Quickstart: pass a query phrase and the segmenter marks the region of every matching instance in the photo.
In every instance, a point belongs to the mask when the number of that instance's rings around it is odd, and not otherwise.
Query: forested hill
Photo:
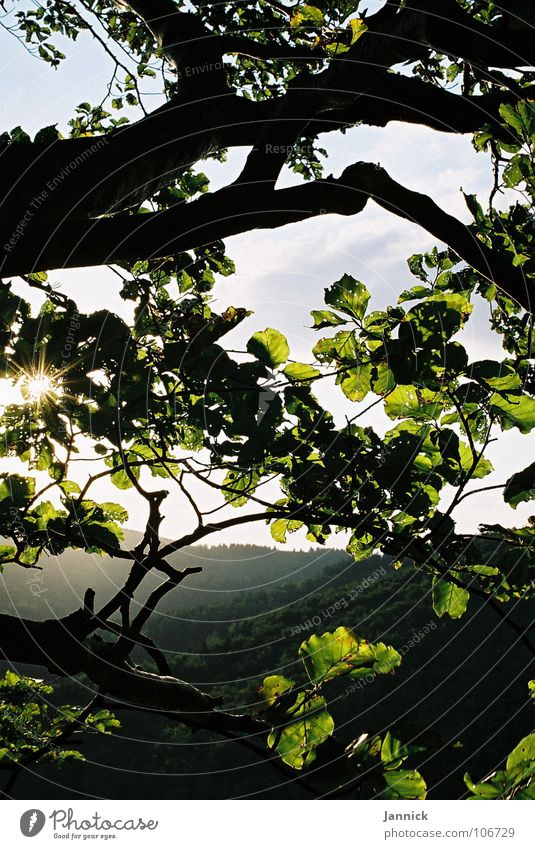
[[[399,649],[403,661],[394,675],[381,676],[369,686],[349,687],[342,681],[329,692],[331,708],[336,717],[336,738],[345,745],[363,733],[383,733],[389,727],[407,742],[424,746],[416,766],[425,777],[431,798],[455,798],[466,791],[462,776],[467,769],[480,779],[506,757],[520,737],[533,731],[533,708],[527,696],[526,679],[531,655],[495,613],[473,596],[462,625],[446,617],[437,618],[432,609],[429,576],[412,568],[395,570],[379,557],[346,569],[337,551],[337,562],[322,569],[324,588],[316,591],[317,581],[280,580],[262,589],[218,596],[218,604],[207,604],[212,595],[204,593],[194,606],[185,606],[180,588],[173,595],[168,613],[155,617],[148,631],[165,653],[173,673],[225,698],[226,705],[240,711],[254,709],[263,676],[277,672],[297,680],[303,673],[298,654],[299,644],[313,635],[345,625],[374,641],[383,640]],[[67,763],[59,773],[53,765],[39,767],[36,778],[29,770],[17,783],[18,799],[68,797],[207,799],[246,796],[284,798],[303,797],[298,785],[284,780],[269,762],[228,741],[205,732],[193,733],[162,716],[121,712],[122,727],[110,737],[89,734],[83,746],[86,762]],[[87,697],[87,680],[54,678],[56,703],[84,704]],[[516,621],[533,619],[533,604],[513,606]],[[140,650],[136,659],[149,669],[152,661]],[[43,669],[36,667],[25,672],[39,676]]]
[[[187,566],[203,566],[203,572],[191,576],[160,605],[160,611],[217,605],[224,601],[238,600],[242,591],[271,587],[275,589],[282,582],[289,580],[296,584],[311,581],[317,590],[323,588],[325,569],[335,568],[336,574],[342,575],[351,567],[352,559],[342,550],[319,548],[303,551],[294,551],[281,547],[273,548],[240,544],[209,547],[203,545],[187,547],[167,560],[181,569]],[[130,562],[90,554],[80,551],[70,551],[58,557],[44,556],[40,562],[42,570],[25,569],[17,565],[8,565],[0,577],[0,612],[10,613],[15,609],[19,615],[38,619],[64,615],[79,607],[87,586],[96,591],[96,604],[101,606],[122,586],[130,568]],[[162,576],[156,574],[147,576],[140,600],[160,581]],[[127,531],[124,546],[133,548],[139,540],[139,534]],[[359,575],[365,576],[367,567],[359,566]]]
[[[363,689],[334,687],[330,696],[336,717],[336,738],[345,745],[363,733],[375,734],[392,727],[401,738],[424,747],[417,767],[425,777],[431,798],[455,798],[466,791],[462,776],[467,769],[480,778],[502,761],[520,738],[533,730],[533,709],[525,688],[530,654],[501,618],[474,596],[462,624],[432,612],[430,576],[408,567],[395,570],[387,559],[377,555],[356,564],[342,551],[323,549],[301,552],[242,545],[190,548],[173,559],[177,566],[200,562],[205,569],[169,594],[146,630],[164,652],[174,674],[224,698],[228,709],[254,711],[263,676],[277,672],[298,680],[303,673],[297,651],[302,641],[342,625],[373,641],[384,641],[400,650],[402,662],[395,675],[382,677]],[[269,763],[205,732],[192,733],[163,717],[121,712],[122,727],[110,738],[91,734],[84,742],[85,763],[66,764],[59,775],[51,765],[23,775],[17,786],[18,798],[57,798],[59,786],[68,797],[157,798],[302,797],[302,791],[293,782],[280,787],[280,775]],[[99,602],[107,599],[127,572],[128,564],[77,552],[45,561],[42,573],[18,568],[6,569],[0,587],[0,606],[43,617],[76,609],[87,585],[96,589]],[[84,704],[87,682],[83,677],[76,679],[54,678],[56,704]],[[514,619],[521,624],[534,619],[533,603],[512,605]],[[135,659],[151,670],[153,662],[139,649]],[[26,666],[25,673],[39,677],[43,668]],[[121,789],[117,791],[117,769],[121,774]],[[521,707],[512,711],[511,702]]]

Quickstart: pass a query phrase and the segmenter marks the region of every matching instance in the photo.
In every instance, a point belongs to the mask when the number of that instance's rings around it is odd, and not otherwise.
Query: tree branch
[[[445,212],[429,197],[406,188],[392,179],[380,166],[363,162],[347,167],[338,179],[331,177],[292,188],[265,191],[257,184],[231,186],[187,204],[182,204],[161,213],[149,213],[137,216],[123,216],[87,222],[65,221],[57,230],[46,251],[28,235],[18,250],[5,256],[2,277],[25,273],[41,268],[66,268],[162,257],[236,234],[260,228],[275,228],[326,213],[352,215],[362,211],[370,198],[387,210],[422,227],[435,238],[448,245],[467,263],[529,311],[533,308],[531,294],[527,289],[521,269],[516,268],[479,241],[471,228]]]
[[[117,664],[112,663],[114,645],[95,637],[88,638],[86,634],[99,624],[94,621],[90,625],[87,612],[83,608],[62,619],[41,622],[0,614],[0,653],[11,662],[44,666],[56,674],[69,677],[84,672],[98,689],[110,699],[129,704],[133,708],[148,708],[160,712],[173,712],[180,721],[215,731],[221,728],[237,733],[255,734],[268,729],[265,723],[247,715],[240,716],[214,710],[219,701],[201,692],[194,686],[173,676],[149,673],[132,666],[125,660]]]
[[[323,111],[311,120],[311,127],[315,133],[332,131],[359,122],[371,126],[384,126],[393,121],[426,126],[441,132],[462,134],[474,132],[488,124],[493,125],[495,133],[506,142],[512,138],[507,128],[500,129],[501,118],[499,108],[502,103],[517,104],[522,99],[516,91],[499,89],[487,94],[467,96],[454,93],[415,77],[411,78],[400,74],[388,74],[367,91],[358,92],[358,97],[347,107]],[[535,87],[531,86],[523,90],[522,97],[528,98],[535,97]]]
[[[490,26],[477,20],[454,0],[410,0],[409,4],[397,15],[401,26],[394,36],[404,37],[411,41],[426,44],[434,50],[452,57],[460,57],[468,61],[475,67],[497,67],[514,68],[535,65],[535,41],[533,28],[528,26],[515,28],[512,32],[496,26]]]

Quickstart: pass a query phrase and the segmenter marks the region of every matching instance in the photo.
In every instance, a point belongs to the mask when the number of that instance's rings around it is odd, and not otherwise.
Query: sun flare
[[[31,402],[40,402],[47,396],[58,390],[51,377],[43,373],[39,374],[26,375],[22,380],[21,390],[26,399]]]

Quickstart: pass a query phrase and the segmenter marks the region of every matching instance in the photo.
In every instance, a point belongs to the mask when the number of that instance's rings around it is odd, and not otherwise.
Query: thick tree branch
[[[178,176],[187,168],[216,150],[231,146],[254,144],[259,126],[267,117],[273,104],[256,104],[231,94],[201,102],[199,96],[191,101],[173,100],[138,122],[105,135],[43,143],[11,144],[0,147],[0,219],[12,237],[24,219],[23,229],[34,227],[42,230],[45,239],[52,223],[66,216],[82,217],[107,213],[139,203]]]
[[[121,5],[129,6],[144,22],[170,61],[175,65],[180,66],[179,55],[181,46],[186,50],[188,42],[206,38],[212,35],[205,27],[199,17],[195,14],[179,11],[179,7],[171,0],[129,0]]]
[[[151,709],[160,712],[173,712],[174,718],[190,725],[216,731],[220,728],[236,733],[255,734],[269,729],[264,723],[246,715],[235,715],[213,710],[218,701],[200,691],[191,684],[169,675],[158,675],[141,670],[124,660],[117,665],[110,662],[114,646],[96,637],[87,638],[91,627],[87,610],[81,609],[61,619],[38,622],[14,616],[0,615],[0,653],[13,664],[21,663],[44,666],[56,674],[72,676],[84,672],[99,690],[109,698],[131,706]]]
[[[474,132],[488,124],[493,125],[494,131],[506,141],[511,137],[505,128],[500,131],[500,105],[504,103],[517,104],[521,97],[515,92],[501,89],[485,95],[462,96],[415,77],[408,77],[398,74],[388,74],[366,92],[362,92],[351,104],[343,108],[323,111],[311,120],[311,127],[315,133],[332,131],[359,122],[372,126],[384,126],[393,121],[426,126],[441,132],[464,134]],[[529,87],[523,90],[523,97],[532,99],[535,95],[535,87]]]
[[[424,44],[441,53],[467,60],[476,67],[496,67],[513,68],[535,65],[535,41],[533,28],[528,26],[516,28],[510,31],[497,26],[490,26],[476,20],[454,0],[411,0],[398,16],[399,27],[393,32],[393,37],[407,40],[408,42]]]
[[[257,184],[231,186],[187,204],[160,213],[118,217],[88,222],[64,221],[45,250],[28,235],[18,250],[4,256],[3,276],[19,275],[43,268],[65,268],[162,257],[236,234],[259,228],[275,228],[326,213],[352,215],[362,211],[370,198],[392,213],[418,224],[434,237],[450,247],[473,268],[528,310],[533,308],[531,293],[527,290],[521,269],[514,267],[479,241],[473,230],[442,210],[427,196],[410,190],[393,180],[382,167],[367,163],[358,163],[347,168],[338,179],[331,178],[277,191],[264,190]]]
[[[206,28],[198,14],[180,11],[173,0],[129,0],[128,5],[145,23],[155,38],[167,58],[174,66],[178,75],[179,89],[183,95],[194,94],[197,98],[204,95],[212,96],[229,92],[222,60],[224,47],[220,37]]]
[[[333,130],[359,121],[382,125],[394,120],[422,123],[444,131],[466,132],[478,129],[485,120],[497,116],[494,97],[460,98],[437,87],[386,72],[393,62],[418,58],[435,29],[440,49],[446,50],[448,38],[459,53],[463,44],[471,45],[472,29],[481,43],[489,45],[491,64],[496,65],[501,43],[511,34],[476,22],[454,3],[447,14],[444,3],[415,1],[396,14],[379,13],[367,19],[369,30],[348,53],[300,87],[298,99],[290,92],[281,98],[255,103],[214,85],[205,72],[191,75],[192,89],[135,124],[102,136],[63,140],[50,144],[14,144],[6,146],[1,153],[0,196],[0,221],[4,220],[10,238],[27,213],[46,239],[51,224],[68,216],[99,215],[137,204],[207,154],[222,147],[253,144],[270,130],[276,145],[282,120],[286,124],[284,134],[289,139],[307,122],[314,132]],[[206,29],[197,16],[179,11],[173,0],[137,0],[129,6],[146,21],[159,42],[189,56],[179,61],[194,63],[184,67],[183,74],[188,79],[188,71],[208,64],[203,52],[206,45],[221,58],[225,50],[253,52],[263,59],[269,51],[276,58],[283,58],[287,47],[258,44],[234,35],[218,35]]]

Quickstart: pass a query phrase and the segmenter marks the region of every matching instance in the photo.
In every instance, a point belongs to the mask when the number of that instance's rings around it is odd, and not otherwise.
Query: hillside
[[[465,792],[462,776],[467,769],[477,778],[489,772],[535,724],[533,706],[526,697],[531,656],[495,614],[473,597],[463,620],[438,619],[431,608],[429,576],[408,567],[396,571],[381,557],[348,568],[347,558],[339,552],[330,553],[332,562],[306,564],[309,553],[279,553],[280,563],[266,550],[246,547],[248,556],[241,561],[241,580],[257,577],[259,559],[264,574],[279,576],[255,590],[205,592],[175,593],[168,608],[155,616],[149,632],[165,650],[174,673],[225,697],[228,708],[253,710],[263,676],[278,671],[296,679],[303,673],[296,655],[301,642],[314,632],[321,633],[342,624],[371,639],[387,641],[400,651],[404,660],[396,673],[354,692],[333,688],[331,706],[338,738],[346,744],[364,731],[374,733],[393,728],[406,742],[416,741],[425,748],[417,765],[427,780],[430,798],[456,798]],[[110,739],[90,736],[82,747],[88,762],[67,765],[59,772],[49,767],[40,768],[38,777],[27,774],[17,786],[18,798],[74,798],[97,795],[104,798],[232,798],[240,796],[288,798],[305,798],[296,784],[285,784],[273,767],[233,743],[201,732],[195,734],[156,716],[122,712],[122,728]],[[56,680],[56,699],[61,703],[88,700],[84,682]],[[229,555],[245,554],[241,546],[228,549],[205,549],[202,554],[220,578],[219,564],[226,559],[230,574],[238,575]],[[533,604],[514,611],[516,620],[534,618]],[[137,659],[151,667],[141,653]]]
[[[203,567],[203,572],[188,577],[184,583],[161,604],[160,611],[193,607],[201,601],[203,606],[216,606],[226,600],[237,600],[244,590],[277,586],[289,579],[297,585],[305,581],[313,581],[317,588],[321,588],[324,569],[339,563],[343,571],[353,561],[342,551],[331,549],[311,549],[307,551],[297,551],[248,545],[225,545],[212,547],[199,545],[185,548],[168,558],[169,562],[180,568],[193,565]],[[122,586],[130,568],[129,562],[90,554],[80,551],[69,551],[57,557],[45,556],[40,562],[42,570],[27,570],[15,565],[6,566],[0,578],[0,612],[10,613],[16,610],[22,616],[38,619],[64,615],[79,607],[85,591],[90,586],[96,591],[96,606],[101,606]],[[139,599],[143,600],[162,577],[155,574],[147,577]],[[124,547],[133,548],[140,539],[138,534],[127,531]]]

